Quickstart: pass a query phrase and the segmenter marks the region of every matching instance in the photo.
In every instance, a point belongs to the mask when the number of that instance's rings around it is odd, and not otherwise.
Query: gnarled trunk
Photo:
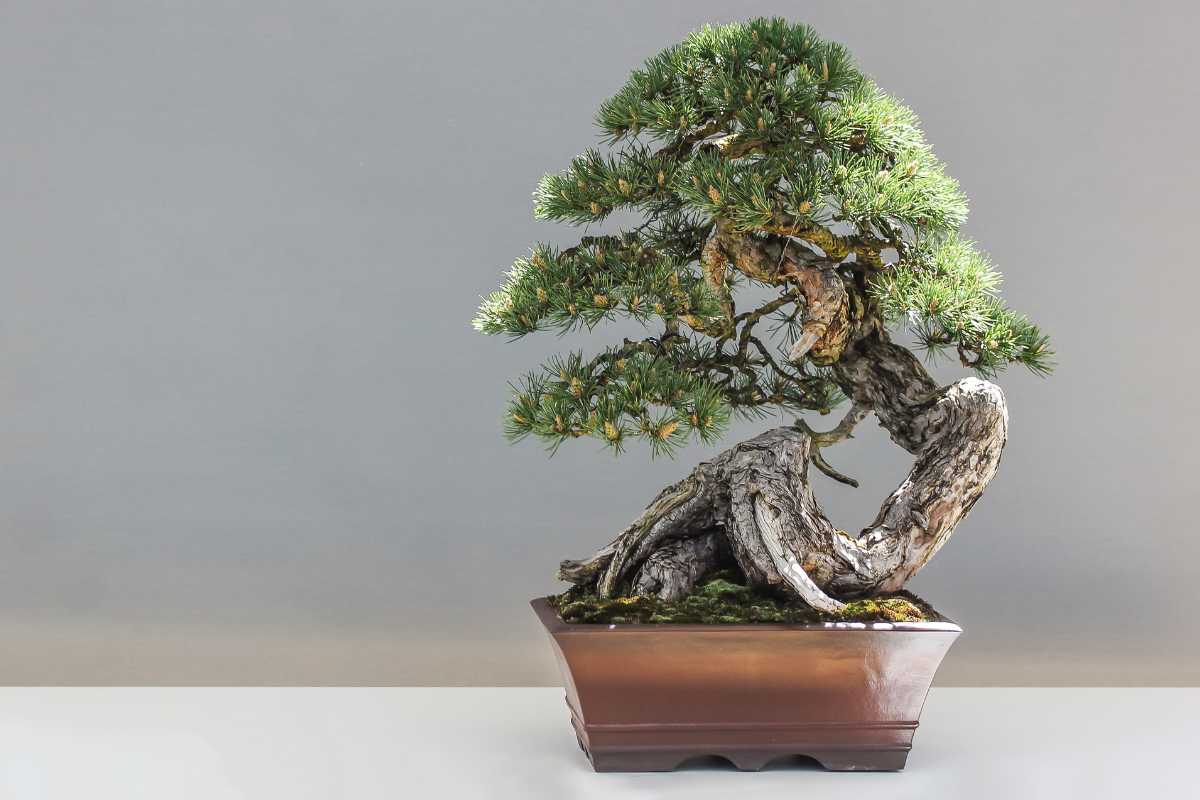
[[[899,589],[936,553],[974,504],[996,472],[1007,435],[1007,412],[1002,391],[994,384],[970,377],[939,389],[914,356],[876,329],[851,344],[834,367],[836,378],[854,403],[853,422],[870,409],[895,441],[917,457],[905,480],[884,502],[875,520],[856,537],[837,529],[824,515],[808,481],[808,463],[819,456],[820,436],[802,427],[776,427],[697,466],[687,478],[663,490],[642,515],[612,542],[586,561],[564,561],[559,569],[559,578],[611,596],[627,591],[675,599],[682,596],[728,552],[752,585],[785,585],[812,607],[832,611],[842,607],[837,598]]]

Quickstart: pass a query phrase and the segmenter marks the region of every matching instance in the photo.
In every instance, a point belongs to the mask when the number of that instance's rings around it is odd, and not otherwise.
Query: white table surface
[[[448,800],[452,798],[719,798],[790,797],[900,800],[904,798],[1016,798],[1200,797],[1200,689],[935,689],[930,695],[905,773],[827,773],[808,765],[747,773],[713,764],[670,773],[594,774],[570,731],[561,688],[4,688],[0,690],[0,797],[4,800],[143,798],[174,800],[241,798],[296,800],[312,798]]]

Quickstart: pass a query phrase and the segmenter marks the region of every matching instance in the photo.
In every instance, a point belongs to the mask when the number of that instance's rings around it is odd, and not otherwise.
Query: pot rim
[[[531,606],[547,630],[553,634],[640,634],[661,633],[665,634],[707,632],[715,635],[721,633],[772,632],[776,633],[809,631],[820,632],[909,632],[961,634],[963,630],[957,623],[946,618],[936,621],[914,622],[865,622],[784,623],[570,623],[563,621],[546,596],[530,600]]]

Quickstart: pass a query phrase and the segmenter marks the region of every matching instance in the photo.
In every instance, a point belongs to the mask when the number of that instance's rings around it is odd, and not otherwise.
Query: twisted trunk
[[[825,517],[808,482],[808,462],[819,458],[820,436],[803,427],[777,427],[743,443],[696,467],[688,477],[662,491],[646,511],[612,542],[586,561],[565,561],[560,567],[560,578],[610,596],[629,591],[675,599],[686,594],[700,577],[730,555],[752,585],[784,585],[813,607],[831,611],[842,607],[838,598],[899,589],[934,555],[973,506],[996,471],[1006,439],[1007,412],[1003,395],[996,385],[971,377],[939,389],[911,352],[889,341],[879,326],[862,327],[834,365],[836,379],[854,404],[851,423],[871,410],[894,441],[917,457],[913,467],[899,487],[885,500],[875,520],[856,537],[838,529]]]

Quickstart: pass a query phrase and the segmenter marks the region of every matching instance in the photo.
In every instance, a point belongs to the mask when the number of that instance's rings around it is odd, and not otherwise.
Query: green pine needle
[[[611,149],[589,149],[563,171],[543,177],[534,194],[536,218],[590,227],[617,211],[641,214],[646,222],[619,235],[588,236],[567,251],[541,244],[513,264],[499,289],[484,298],[473,324],[480,332],[518,337],[543,329],[564,333],[624,317],[666,329],[663,335],[614,347],[587,361],[578,353],[554,360],[516,385],[505,423],[510,439],[534,435],[553,449],[571,438],[594,437],[617,453],[634,439],[646,442],[654,455],[671,453],[688,440],[716,441],[732,414],[754,417],[785,410],[826,412],[843,399],[831,374],[808,363],[788,364],[785,354],[803,318],[803,305],[772,306],[771,322],[749,335],[755,321],[735,317],[738,286],[750,283],[732,272],[724,286],[709,286],[697,262],[716,227],[758,237],[794,237],[859,274],[885,320],[907,326],[929,353],[948,352],[987,377],[1016,362],[1041,375],[1053,369],[1053,353],[1045,334],[999,299],[1000,276],[981,252],[956,233],[967,217],[967,199],[923,137],[916,114],[860,71],[844,46],[823,40],[808,26],[776,18],[702,28],[647,60],[599,110],[595,120]],[[899,254],[894,263],[885,263],[884,250]]]

